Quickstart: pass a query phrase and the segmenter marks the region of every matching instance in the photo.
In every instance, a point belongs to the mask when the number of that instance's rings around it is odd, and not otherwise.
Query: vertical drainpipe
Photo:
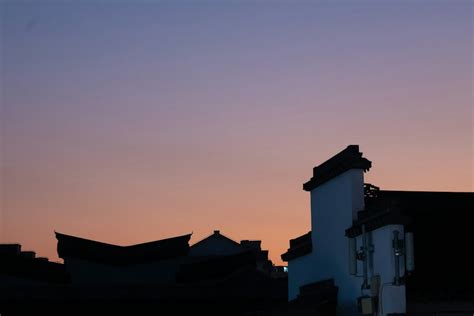
[[[362,225],[363,243],[363,251],[364,255],[363,266],[363,281],[362,288],[365,289],[371,288],[370,287],[368,283],[368,268],[369,252],[369,248],[367,235],[365,227],[365,225]]]
[[[400,285],[400,262],[401,250],[399,237],[399,231],[395,230],[394,232],[393,230],[393,244],[395,260],[395,272],[394,285]]]

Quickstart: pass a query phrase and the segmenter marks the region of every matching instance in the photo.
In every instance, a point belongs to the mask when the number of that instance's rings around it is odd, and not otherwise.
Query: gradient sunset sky
[[[374,163],[365,180],[384,189],[407,190],[473,191],[473,1],[99,1],[1,1],[1,116],[1,211],[1,241],[21,243],[25,249],[57,261],[55,231],[121,245],[145,242],[193,232],[191,244],[209,235],[215,228],[234,240],[260,239],[275,263],[281,263],[280,254],[286,251],[289,240],[310,230],[309,193],[302,191],[302,184],[311,177],[312,168],[351,144],[359,144],[365,156]]]

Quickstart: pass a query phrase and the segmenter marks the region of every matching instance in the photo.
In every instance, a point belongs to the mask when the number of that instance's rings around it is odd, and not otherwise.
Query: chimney
[[[220,230],[214,230],[214,234],[217,235],[221,234],[220,233]]]

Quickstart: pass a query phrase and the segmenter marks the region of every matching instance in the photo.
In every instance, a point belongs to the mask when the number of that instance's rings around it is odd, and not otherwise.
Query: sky
[[[259,239],[275,264],[281,264],[280,255],[288,249],[290,239],[310,231],[310,199],[301,186],[312,176],[312,168],[353,143],[374,163],[364,180],[387,190],[473,191],[473,1],[464,1],[216,1],[0,1],[0,102],[0,241],[21,243],[25,249],[57,261],[55,231],[114,244],[127,245],[192,233],[191,245],[217,230],[234,240]]]

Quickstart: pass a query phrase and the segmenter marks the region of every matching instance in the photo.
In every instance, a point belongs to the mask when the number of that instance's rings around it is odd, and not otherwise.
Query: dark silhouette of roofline
[[[0,275],[16,278],[20,278],[22,282],[36,282],[60,284],[68,282],[69,278],[64,268],[63,264],[56,262],[49,261],[47,258],[41,257],[35,257],[36,253],[33,251],[21,251],[21,244],[4,243],[6,244],[0,244]]]
[[[343,150],[326,161],[319,165],[313,168],[313,177],[307,182],[303,184],[303,190],[310,191],[328,181],[351,169],[362,169],[367,172],[371,167],[371,161],[363,157],[358,145],[349,145]]]
[[[190,234],[182,235],[163,239],[136,244],[128,245],[124,245],[126,246],[120,245],[112,244],[94,240],[76,236],[55,232],[56,237],[59,241],[59,238],[69,238],[79,240],[81,241],[94,243],[99,244],[106,246],[122,248],[130,248],[134,247],[147,246],[164,242],[164,241],[168,241],[182,239],[187,237],[190,239],[192,233]]]
[[[220,231],[216,230],[215,229],[214,233],[202,239],[194,244],[190,246],[190,248],[195,247],[195,246],[200,244],[213,237],[218,236],[233,243],[238,246],[242,246],[241,244],[230,238],[220,233]]]
[[[303,235],[290,240],[290,248],[285,253],[281,255],[282,260],[286,262],[290,261],[303,256],[312,252],[312,241],[311,237],[312,231],[310,231]]]
[[[422,212],[430,213],[451,211],[472,212],[474,209],[474,192],[468,192],[411,191],[378,190],[375,196],[368,198],[365,210],[361,210],[358,214],[358,218],[346,231],[346,236],[353,238],[362,234],[362,225],[364,225],[367,232],[389,224],[400,224],[405,225],[410,224],[412,214]]]
[[[379,192],[390,194],[401,194],[416,195],[421,194],[419,195],[426,194],[435,194],[439,196],[440,195],[460,195],[473,196],[474,198],[474,192],[462,191],[426,191],[406,190],[387,190],[383,189],[385,190],[380,190]]]
[[[59,257],[64,258],[74,258],[101,263],[121,265],[126,264],[133,264],[154,261],[188,255],[189,247],[190,234],[154,241],[126,246],[115,245],[55,232],[58,243],[57,249]]]

